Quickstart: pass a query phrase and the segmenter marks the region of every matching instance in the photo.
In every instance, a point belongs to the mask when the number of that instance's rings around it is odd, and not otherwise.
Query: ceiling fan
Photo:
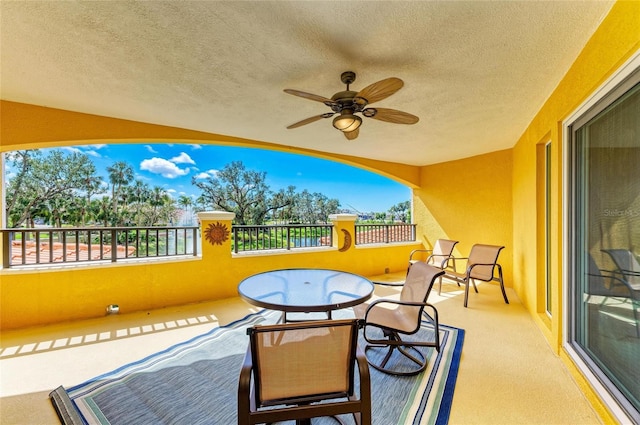
[[[397,92],[404,84],[401,79],[393,77],[382,80],[372,84],[357,92],[351,91],[349,87],[356,79],[356,74],[351,71],[341,73],[341,80],[346,86],[346,90],[335,93],[330,99],[325,97],[291,89],[285,89],[284,92],[311,100],[321,102],[330,107],[332,111],[304,119],[288,126],[287,129],[293,129],[314,122],[323,118],[329,118],[339,113],[333,120],[333,126],[342,132],[348,140],[353,140],[358,137],[362,119],[356,114],[360,113],[366,117],[397,124],[414,124],[420,121],[418,117],[408,113],[392,109],[367,107],[369,104],[380,101]]]

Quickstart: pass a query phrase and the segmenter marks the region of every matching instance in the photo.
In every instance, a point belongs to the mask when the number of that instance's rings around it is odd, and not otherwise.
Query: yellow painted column
[[[333,245],[338,247],[339,252],[346,252],[355,247],[355,222],[358,216],[354,214],[334,214],[329,216],[329,218],[334,225],[333,230]]]
[[[235,217],[235,213],[223,211],[210,211],[208,212],[201,212],[197,214],[200,223],[200,227],[202,244],[202,255],[203,259],[210,259],[231,258],[231,243],[232,221]]]

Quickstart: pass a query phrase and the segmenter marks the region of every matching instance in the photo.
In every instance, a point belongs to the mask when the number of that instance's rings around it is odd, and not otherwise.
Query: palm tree
[[[135,215],[134,220],[137,226],[143,225],[142,224],[143,219],[142,215],[142,211],[147,201],[150,197],[150,190],[148,185],[140,180],[136,180],[133,185],[129,187],[130,196],[132,201],[135,205]]]
[[[163,218],[167,221],[173,220],[171,216],[169,207],[166,212],[160,207],[167,206],[174,203],[172,199],[165,190],[160,187],[156,186],[152,189],[148,203],[152,207],[151,210],[149,224],[154,225],[159,224],[160,219]],[[163,215],[170,215],[166,217],[160,217]],[[166,214],[161,214],[164,212]]]
[[[111,166],[106,168],[109,175],[109,180],[112,185],[113,216],[115,221],[114,225],[118,225],[119,220],[118,213],[118,200],[122,186],[126,186],[130,183],[134,176],[133,168],[127,163],[123,161],[117,161]]]
[[[191,224],[191,207],[193,203],[192,199],[188,196],[184,195],[181,195],[178,199],[177,204],[185,210],[185,212],[184,216],[189,218],[188,219],[188,223],[185,222],[184,224]]]
[[[95,175],[95,167],[91,167],[82,170],[83,175],[82,178],[84,186],[83,188],[85,195],[83,202],[78,203],[84,207],[81,213],[81,224],[84,228],[88,220],[86,214],[91,212],[89,208],[92,196],[100,194],[104,192],[103,187],[103,180],[101,176]]]

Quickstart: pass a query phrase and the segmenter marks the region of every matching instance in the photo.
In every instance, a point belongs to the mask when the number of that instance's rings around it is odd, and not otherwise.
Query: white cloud
[[[157,151],[150,145],[145,145],[145,148],[151,153],[157,153]]]
[[[192,144],[190,145],[193,150],[197,150],[202,149],[202,146],[198,144]]]
[[[97,157],[101,157],[101,156],[94,148],[94,146],[90,145],[82,145],[78,147],[68,146],[60,149],[65,150],[72,153],[77,153],[84,154],[90,156]],[[98,145],[98,149],[104,146],[105,145]]]
[[[195,164],[195,161],[187,154],[181,151],[180,155],[170,159],[169,161],[173,163],[180,164]]]
[[[197,179],[201,179],[214,178],[218,175],[219,171],[214,169],[212,169],[207,171],[199,173],[194,177]]]
[[[175,178],[189,174],[189,168],[181,169],[172,162],[165,159],[154,157],[155,158],[147,159],[143,160],[140,164],[140,168],[147,171],[151,172],[155,174],[159,174],[166,178]]]

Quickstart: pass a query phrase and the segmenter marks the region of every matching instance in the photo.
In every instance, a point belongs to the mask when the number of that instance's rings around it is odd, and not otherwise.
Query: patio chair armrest
[[[467,260],[470,258],[468,257],[456,257],[452,255],[451,257],[456,260]]]
[[[467,267],[467,274],[470,274],[473,268],[477,266],[499,266],[499,264],[497,263],[472,263],[474,264],[469,264]]]
[[[249,346],[245,355],[239,376],[238,385],[238,398],[237,402],[238,410],[238,418],[242,415],[247,415],[249,411],[255,411],[255,403],[252,397],[251,381],[253,368],[251,349]]]
[[[446,264],[450,261],[452,261],[454,270],[456,269],[455,263],[456,259],[457,258],[452,255],[448,255],[438,254],[436,255],[432,254],[426,260],[427,264],[431,264],[430,262],[432,258],[439,257],[446,257],[440,262],[439,266],[434,264],[438,268],[443,269],[449,266],[444,265]]]
[[[370,395],[371,391],[370,378],[370,374],[369,365],[366,356],[364,352],[359,345],[356,348],[356,360],[358,368],[359,376],[360,388],[360,392],[359,396],[361,401],[363,404],[363,410],[366,409],[370,412],[371,404],[371,400]]]
[[[413,260],[413,255],[417,253],[424,253],[433,252],[433,250],[431,249],[416,249],[410,252],[409,261]]]
[[[610,281],[613,286],[622,286],[630,290],[633,290],[627,282],[620,278],[615,275],[616,273],[611,271],[605,270],[601,270],[601,274],[596,274],[588,273],[585,275],[592,277],[600,278],[605,279]]]
[[[371,303],[368,307],[365,313],[364,320],[366,324],[367,320],[367,317],[370,311],[381,304],[389,304],[409,306],[423,307],[429,304],[425,302],[418,302],[404,301],[389,299],[378,299]],[[377,308],[382,308],[381,306]]]
[[[607,279],[611,279],[614,283],[623,285],[628,286],[627,282],[619,276],[623,274],[617,271],[604,270],[600,270],[600,276]],[[588,276],[597,276],[599,275],[595,274],[587,273]]]

